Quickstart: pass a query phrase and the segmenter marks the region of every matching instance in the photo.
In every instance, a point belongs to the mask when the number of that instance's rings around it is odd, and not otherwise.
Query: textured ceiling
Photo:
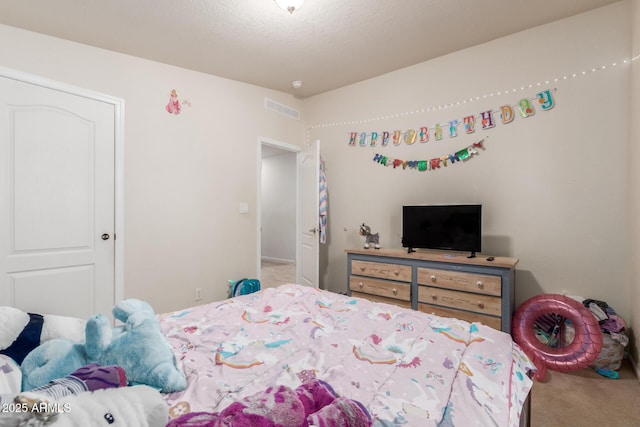
[[[308,0],[293,15],[278,8],[273,0],[1,0],[0,5],[0,23],[86,44],[278,90],[303,98],[383,74],[516,32],[612,3],[619,0]],[[291,81],[303,80],[301,89],[292,88]]]

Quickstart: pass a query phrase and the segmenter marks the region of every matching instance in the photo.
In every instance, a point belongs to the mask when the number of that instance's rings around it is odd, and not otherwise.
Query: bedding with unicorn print
[[[292,390],[317,381],[330,384],[337,397],[354,400],[361,404],[374,426],[487,426],[518,426],[525,401],[532,384],[528,374],[534,366],[507,334],[478,323],[471,323],[293,284],[288,284],[254,293],[158,316],[162,330],[175,354],[179,368],[187,377],[187,390],[165,394],[171,418],[176,419],[189,413],[217,413],[234,404],[276,386]]]

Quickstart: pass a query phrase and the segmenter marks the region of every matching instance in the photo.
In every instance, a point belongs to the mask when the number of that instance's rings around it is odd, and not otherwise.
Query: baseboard
[[[640,382],[640,367],[637,361],[629,354],[628,357],[629,360],[633,371],[634,371],[636,378],[637,381]]]
[[[277,263],[286,264],[295,264],[295,260],[285,259],[272,257],[262,256],[261,259],[263,261],[273,262]]]

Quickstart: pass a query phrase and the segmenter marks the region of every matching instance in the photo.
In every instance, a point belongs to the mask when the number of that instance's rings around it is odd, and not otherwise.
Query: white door
[[[299,250],[298,275],[301,284],[313,287],[319,287],[319,189],[320,167],[320,142],[316,141],[303,149],[298,155],[300,219],[299,224]]]
[[[96,313],[109,314],[115,302],[114,255],[114,166],[115,116],[113,104],[0,76],[0,305],[11,305],[26,311],[73,316],[86,318]]]

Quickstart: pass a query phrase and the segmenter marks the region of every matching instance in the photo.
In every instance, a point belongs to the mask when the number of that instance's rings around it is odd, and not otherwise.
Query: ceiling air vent
[[[288,117],[296,120],[300,120],[300,112],[293,108],[280,103],[273,100],[269,98],[265,98],[265,108],[272,111],[282,114]]]

